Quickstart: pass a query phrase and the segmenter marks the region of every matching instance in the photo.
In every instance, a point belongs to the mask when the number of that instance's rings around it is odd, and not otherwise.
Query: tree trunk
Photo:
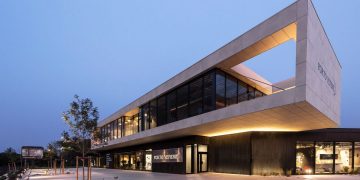
[[[84,150],[85,144],[85,139],[83,134],[82,147],[82,155],[83,159],[82,157],[83,172],[83,180],[85,180],[85,167],[84,169],[85,163],[85,158],[84,160],[85,156],[85,148]]]

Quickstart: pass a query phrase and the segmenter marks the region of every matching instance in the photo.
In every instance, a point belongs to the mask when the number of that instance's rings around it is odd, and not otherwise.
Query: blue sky
[[[293,0],[274,0],[270,1],[258,0],[247,1],[243,0],[200,0],[196,1],[190,0],[173,1],[159,0],[98,1],[86,0],[73,1],[45,0],[28,1],[2,0],[0,6],[0,151],[11,146],[18,150],[23,145],[45,145],[49,142],[58,139],[66,126],[61,117],[61,113],[66,110],[74,94],[91,98],[99,108],[102,119],[163,82],[287,6],[294,2]],[[315,6],[343,68],[342,89],[342,127],[360,127],[360,114],[358,108],[360,97],[356,91],[360,88],[358,83],[360,62],[358,57],[360,24],[356,23],[360,17],[360,1],[354,0],[314,0]],[[266,59],[280,59],[271,68],[265,63],[250,63],[250,65],[258,65],[258,70],[271,80],[277,80],[280,76],[294,73],[292,64],[284,60],[295,57],[294,45],[290,43],[267,55]]]

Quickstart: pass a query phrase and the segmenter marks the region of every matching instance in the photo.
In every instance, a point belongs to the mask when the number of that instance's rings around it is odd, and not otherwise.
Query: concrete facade
[[[99,150],[123,147],[190,135],[215,136],[250,131],[297,131],[338,127],[340,123],[341,68],[341,67],[312,4],[311,0],[299,0],[258,25],[167,81],[118,111],[99,123],[100,127],[136,109],[145,103],[157,97],[182,84],[188,80],[206,71],[216,67],[227,72],[265,92],[267,96],[240,103],[185,119],[110,141],[104,146],[93,148]],[[262,77],[244,67],[236,70],[234,67],[289,40],[296,41],[296,76],[282,82],[275,82],[271,84],[286,89],[279,91],[253,80]]]

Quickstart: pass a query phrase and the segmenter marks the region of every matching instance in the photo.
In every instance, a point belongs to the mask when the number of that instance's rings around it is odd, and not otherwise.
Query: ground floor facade
[[[108,150],[99,152],[101,155],[101,161],[100,166],[109,168],[131,170],[148,171],[181,174],[189,174],[207,172],[214,172],[253,175],[273,175],[296,174],[335,174],[360,173],[360,129],[323,129],[319,130],[296,132],[250,132],[212,137],[196,136],[190,136],[128,147]]]

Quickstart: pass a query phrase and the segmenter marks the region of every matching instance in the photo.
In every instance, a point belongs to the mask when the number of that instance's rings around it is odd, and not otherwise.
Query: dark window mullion
[[[178,107],[177,108],[178,104],[178,99],[177,90],[180,88],[176,88],[174,91],[175,95],[175,111],[174,115],[175,113],[175,118],[173,122],[177,121],[178,119],[177,111]]]
[[[236,77],[236,103],[239,103],[239,81]]]
[[[225,99],[224,100],[224,107],[228,106],[227,105],[228,98],[227,95],[228,97],[227,92],[228,94],[227,89],[227,83],[228,75],[226,72],[224,75],[225,80],[224,85],[224,92],[225,90],[224,95]]]
[[[203,77],[199,77],[202,79],[201,92],[201,98],[202,96],[201,101],[202,101],[201,104],[201,112],[204,113],[204,104],[205,100],[204,102],[205,96],[204,98],[205,92],[204,94],[205,90],[205,84],[204,86],[205,80],[204,75],[201,76]]]
[[[216,72],[217,74],[216,70],[214,70],[213,75],[213,108],[212,106],[213,110],[216,110],[216,88],[217,84],[216,77]]]
[[[150,124],[151,120],[151,116],[150,109],[151,109],[150,102],[152,101],[149,101],[148,105],[147,114],[148,116],[147,121],[148,127],[147,125],[148,128],[146,129],[151,129],[150,125],[151,123]]]
[[[190,111],[191,107],[190,102],[191,101],[190,98],[190,83],[188,83],[187,86],[188,91],[187,96],[188,107],[187,110],[187,117],[191,117]]]

